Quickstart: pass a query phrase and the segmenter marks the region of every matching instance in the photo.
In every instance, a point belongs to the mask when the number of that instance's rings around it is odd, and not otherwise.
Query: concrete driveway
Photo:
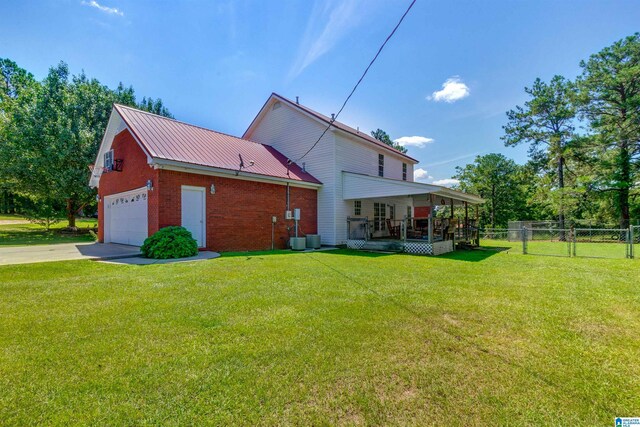
[[[0,265],[24,264],[29,263],[71,260],[86,259],[111,259],[129,257],[134,257],[140,255],[139,247],[109,243],[108,244],[96,243],[66,243],[64,244],[0,247]]]

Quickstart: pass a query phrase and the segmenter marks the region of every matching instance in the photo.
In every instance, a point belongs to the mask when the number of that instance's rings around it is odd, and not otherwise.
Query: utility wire
[[[377,52],[349,94],[336,114],[332,117],[328,126],[324,130],[315,143],[300,157],[295,162],[297,163],[312,151],[337,119],[360,84],[388,42],[393,36],[405,18],[416,2],[418,0],[412,0],[408,7],[392,31],[379,48]]]

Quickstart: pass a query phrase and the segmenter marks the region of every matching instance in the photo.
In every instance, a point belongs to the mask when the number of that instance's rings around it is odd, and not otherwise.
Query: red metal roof
[[[372,137],[365,132],[362,132],[338,121],[334,121],[332,126],[343,131],[363,139],[388,151],[390,151],[396,154],[417,163],[419,161],[382,142]],[[326,123],[327,125],[331,122],[330,118],[320,113],[300,104],[295,103],[295,102],[276,93],[272,93],[272,95],[283,101],[287,102],[288,104],[300,109]]]
[[[237,171],[240,166],[240,155],[245,165],[241,172],[244,175],[248,174],[261,175],[317,184],[322,183],[294,163],[287,167],[288,158],[272,147],[232,136],[121,105],[115,103],[114,108],[122,118],[136,138],[140,142],[151,157],[203,166]]]

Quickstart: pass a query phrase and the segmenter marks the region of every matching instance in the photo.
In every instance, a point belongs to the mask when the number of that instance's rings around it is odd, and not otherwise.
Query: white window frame
[[[362,202],[359,200],[354,200],[354,204],[353,208],[354,216],[361,216],[362,212]]]
[[[387,204],[385,203],[374,202],[374,231],[384,231],[386,228],[385,222],[386,220],[386,210]]]
[[[112,149],[110,150],[105,152],[103,161],[104,165],[103,165],[105,170],[109,171],[113,170],[114,162],[114,150]]]

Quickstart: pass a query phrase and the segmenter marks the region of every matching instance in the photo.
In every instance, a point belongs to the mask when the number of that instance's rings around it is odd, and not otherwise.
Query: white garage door
[[[148,236],[148,213],[147,187],[105,197],[105,242],[109,242],[140,246]]]

